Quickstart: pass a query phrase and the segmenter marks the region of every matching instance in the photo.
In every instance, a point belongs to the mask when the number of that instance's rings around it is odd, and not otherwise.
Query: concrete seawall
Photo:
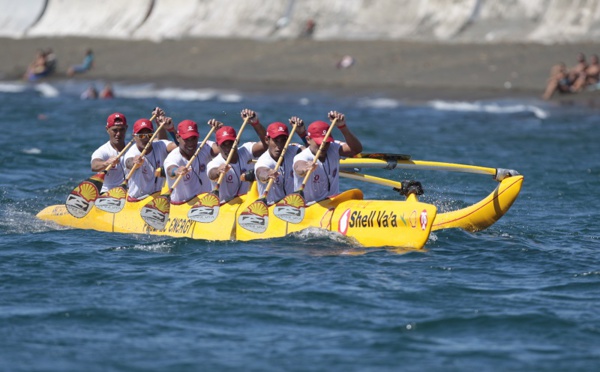
[[[526,42],[549,44],[571,42],[594,42],[600,35],[600,0],[332,0],[326,1],[314,0],[127,0],[84,1],[80,0],[0,0],[0,37],[20,38],[57,37],[69,36],[95,38],[146,40],[158,41],[167,39],[208,38],[291,39],[301,36],[309,19],[317,24],[311,37],[317,40],[390,40],[471,43]]]

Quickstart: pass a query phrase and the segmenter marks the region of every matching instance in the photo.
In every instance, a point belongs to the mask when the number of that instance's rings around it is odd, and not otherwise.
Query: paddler
[[[165,177],[164,162],[168,154],[178,146],[175,143],[165,139],[158,139],[153,141],[146,151],[143,157],[141,155],[153,135],[154,129],[152,122],[147,119],[143,118],[136,121],[133,127],[133,134],[136,145],[131,147],[124,156],[124,163],[129,172],[136,164],[138,167],[131,177],[128,184],[128,201],[137,201],[161,190],[164,184]],[[159,126],[164,125],[161,131],[174,131],[174,126],[170,117],[165,117],[164,114],[156,117],[156,121]],[[166,134],[160,135],[160,132],[157,137],[166,137]]]
[[[123,181],[126,175],[122,158],[118,158],[119,152],[123,150],[125,146],[125,137],[127,129],[127,121],[125,115],[116,111],[108,116],[106,124],[106,130],[110,140],[94,151],[91,157],[91,170],[94,172],[99,172],[104,170],[112,164],[112,168],[106,173],[101,191],[103,193],[112,188],[119,186]]]
[[[289,137],[288,127],[283,122],[273,122],[267,128],[267,134],[265,140],[269,149],[259,157],[255,165],[255,173],[259,195],[263,195],[270,178],[274,180],[273,185],[267,195],[267,204],[272,204],[284,198],[285,196],[294,192],[293,161],[295,156],[304,149],[298,144],[290,144],[286,150],[283,160],[277,172],[274,170],[286,143]],[[306,129],[302,120],[296,116],[289,119],[290,124],[295,125],[297,134],[304,139],[306,136]]]
[[[298,190],[301,186],[305,175],[312,166],[313,170],[304,188],[304,198],[306,202],[317,201],[339,193],[339,169],[340,157],[350,157],[362,152],[362,144],[354,134],[350,131],[343,114],[332,110],[328,115],[330,120],[337,119],[335,124],[344,137],[345,142],[334,141],[332,137],[324,138],[329,128],[329,124],[323,121],[315,121],[308,126],[306,138],[308,142],[307,148],[294,157],[293,165],[295,189]],[[325,140],[325,145],[318,160],[313,167],[312,163],[319,148]]]
[[[220,149],[220,155],[217,156],[208,164],[207,171],[208,176],[212,183],[214,189],[221,173],[226,173],[219,188],[219,197],[222,202],[226,202],[236,196],[246,194],[249,188],[249,182],[254,180],[254,166],[251,162],[264,153],[267,148],[265,140],[266,132],[264,128],[261,124],[255,112],[249,109],[245,109],[241,111],[241,117],[249,122],[258,136],[260,140],[259,142],[247,142],[237,148],[233,155],[230,164],[225,164],[236,138],[236,132],[234,128],[225,125],[216,131],[216,142]]]
[[[178,124],[177,129],[176,139],[179,144],[178,148],[170,152],[164,163],[169,187],[171,187],[179,175],[183,175],[181,180],[173,191],[170,197],[173,204],[181,204],[186,202],[193,198],[198,194],[211,191],[211,184],[206,173],[207,164],[220,152],[219,148],[213,141],[207,141],[188,169],[187,164],[198,148],[199,133],[197,124],[191,120],[183,120]],[[219,128],[224,125],[214,119],[208,120],[208,125]]]

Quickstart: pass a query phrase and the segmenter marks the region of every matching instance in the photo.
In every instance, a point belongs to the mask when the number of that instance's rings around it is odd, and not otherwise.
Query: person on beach
[[[91,170],[94,172],[101,172],[109,166],[113,166],[106,174],[101,192],[103,193],[112,188],[119,186],[123,181],[125,177],[125,167],[121,158],[116,157],[125,148],[125,137],[127,128],[127,121],[125,115],[116,111],[108,116],[106,124],[106,130],[110,140],[94,151],[91,157]]]
[[[255,165],[255,173],[259,195],[263,194],[270,179],[274,180],[273,185],[267,196],[267,203],[272,204],[282,199],[287,195],[294,192],[293,161],[295,156],[304,149],[300,145],[294,144],[290,144],[285,153],[284,158],[277,172],[274,169],[279,159],[285,144],[289,137],[289,132],[287,127],[284,123],[278,122],[273,122],[267,128],[265,141],[269,149],[259,157]],[[298,135],[304,139],[307,133],[302,120],[296,116],[289,119],[291,125],[296,125]]]
[[[595,54],[591,56],[589,65],[581,72],[578,74],[578,78],[574,83],[572,89],[575,92],[579,92],[583,91],[586,87],[590,87],[595,90],[597,86],[600,81],[600,69],[599,58]]]
[[[569,72],[567,69],[565,64],[562,62],[552,67],[550,76],[548,79],[547,85],[544,92],[542,96],[543,99],[548,100],[557,92],[562,93],[570,93],[573,91],[572,86],[575,82],[571,80]]]
[[[67,76],[71,77],[77,74],[83,73],[88,71],[93,67],[94,59],[94,55],[92,50],[88,49],[81,64],[77,65],[70,66],[67,71]]]
[[[171,194],[171,202],[175,204],[181,204],[186,202],[193,198],[198,194],[211,191],[211,184],[206,172],[207,165],[220,151],[219,147],[212,141],[207,141],[189,168],[185,167],[196,151],[199,145],[198,140],[200,135],[197,124],[191,120],[184,120],[178,124],[177,129],[176,140],[179,145],[176,149],[170,152],[164,162],[169,187],[170,189],[178,176],[183,175],[181,180]],[[224,125],[220,122],[212,119],[208,121],[208,125],[219,128]]]
[[[236,196],[246,194],[249,188],[249,182],[254,180],[254,167],[251,162],[261,155],[266,151],[267,147],[265,140],[266,136],[266,132],[254,111],[245,109],[240,112],[243,119],[248,119],[250,124],[254,129],[260,140],[259,142],[247,142],[235,149],[231,149],[236,138],[236,132],[234,128],[227,126],[221,127],[216,133],[216,140],[220,150],[220,155],[216,156],[207,166],[207,173],[214,189],[221,173],[225,174],[219,189],[219,197],[222,202],[230,200]],[[230,151],[234,151],[230,163],[226,165],[226,159],[228,158]]]
[[[49,73],[46,56],[46,52],[42,50],[38,50],[34,59],[28,67],[26,72],[23,77],[24,80],[35,81],[47,76]]]
[[[307,131],[307,135],[309,146],[304,150],[294,157],[293,167],[294,171],[294,187],[297,191],[301,186],[306,174],[312,167],[313,171],[304,188],[304,197],[306,202],[317,201],[339,193],[339,167],[340,157],[348,157],[356,155],[362,151],[362,145],[360,141],[349,129],[344,115],[335,111],[330,111],[327,116],[332,120],[337,119],[336,125],[344,137],[345,142],[338,142],[333,140],[332,135],[325,140],[326,143],[320,157],[314,165],[312,163],[319,148],[329,128],[329,124],[322,121],[316,121],[310,124]]]
[[[142,152],[147,145],[154,132],[154,128],[151,121],[143,118],[136,121],[133,127],[133,134],[136,145],[131,147],[124,156],[124,162],[128,173],[134,166],[138,167],[129,180],[128,201],[138,201],[162,189],[165,175],[164,168],[164,162],[168,154],[178,146],[174,143],[167,140],[165,131],[174,131],[174,126],[171,118],[163,116],[157,116],[156,121],[159,126],[165,123],[161,133],[157,133],[157,138],[162,137],[163,139],[154,140],[147,150],[144,156],[140,156]]]

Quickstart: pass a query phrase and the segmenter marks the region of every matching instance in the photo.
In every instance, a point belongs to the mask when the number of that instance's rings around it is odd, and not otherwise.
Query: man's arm
[[[332,120],[337,119],[336,124],[337,127],[341,132],[344,137],[345,143],[342,144],[339,151],[340,155],[346,157],[350,157],[362,152],[363,149],[362,144],[358,138],[350,131],[345,120],[345,116],[342,114],[335,111],[331,111],[328,116]]]

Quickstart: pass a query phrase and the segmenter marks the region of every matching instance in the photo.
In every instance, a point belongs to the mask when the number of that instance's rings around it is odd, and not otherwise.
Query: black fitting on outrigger
[[[419,196],[424,194],[424,189],[423,191],[422,185],[419,181],[411,180],[407,180],[402,182],[402,189],[394,188],[394,190],[407,197],[412,194]]]

